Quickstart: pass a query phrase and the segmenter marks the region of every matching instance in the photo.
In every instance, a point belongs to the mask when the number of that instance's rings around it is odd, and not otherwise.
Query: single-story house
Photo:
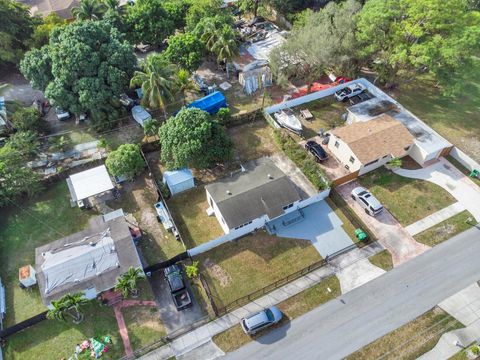
[[[391,116],[383,114],[372,120],[365,122],[356,122],[330,131],[331,135],[328,144],[328,148],[343,165],[352,173],[358,172],[358,176],[384,165],[394,157],[399,158],[403,157],[409,154],[414,143],[414,137],[402,123],[394,119]]]
[[[71,197],[72,203],[76,203],[80,207],[84,207],[86,202],[95,197],[98,197],[112,191],[114,186],[106,168],[104,164],[97,167],[74,174],[67,178],[67,183]]]
[[[174,195],[186,190],[193,188],[195,186],[194,182],[194,178],[192,173],[190,169],[185,168],[177,170],[169,171],[165,171],[163,174],[163,183],[166,184],[171,194]]]
[[[205,187],[207,199],[210,206],[206,213],[215,215],[225,234],[246,226],[253,229],[263,227],[265,223],[286,213],[297,209],[296,205],[301,202],[302,198],[291,180],[268,158],[261,158],[244,164],[241,170],[233,174]]]
[[[122,212],[117,211],[109,214],[92,218],[87,229],[65,237],[43,246],[36,248],[35,252],[36,260],[36,274],[41,297],[45,305],[49,306],[52,300],[56,300],[69,293],[84,292],[86,299],[93,299],[101,293],[114,288],[118,277],[127,272],[130,267],[137,268],[143,268],[128,225]]]

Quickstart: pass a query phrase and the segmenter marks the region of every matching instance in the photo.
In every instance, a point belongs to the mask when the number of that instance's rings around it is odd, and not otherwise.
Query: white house
[[[358,172],[358,176],[384,165],[394,157],[399,158],[406,156],[410,153],[414,142],[414,138],[405,126],[388,115],[381,115],[376,118],[366,122],[356,122],[330,131],[331,135],[328,144],[328,148],[343,165],[347,169],[352,173]]]
[[[112,289],[116,283],[117,277],[127,272],[130,267],[137,268],[142,268],[141,262],[128,225],[121,211],[116,211],[110,214],[97,216],[90,221],[89,228],[35,249],[36,263],[36,275],[41,297],[45,305],[49,306],[52,300],[57,300],[67,293],[84,292],[86,299],[93,299],[102,292]]]
[[[297,205],[301,202],[302,198],[291,180],[267,158],[261,158],[250,162],[242,166],[242,170],[205,187],[207,199],[210,206],[206,213],[215,215],[225,234],[246,227],[252,231],[263,227],[265,223],[286,213],[297,209]]]

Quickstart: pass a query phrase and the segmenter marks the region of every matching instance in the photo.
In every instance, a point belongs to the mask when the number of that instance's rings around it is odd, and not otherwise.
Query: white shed
[[[113,189],[114,186],[105,166],[106,165],[102,165],[73,175],[71,175],[67,180],[67,182],[72,199],[72,201],[77,203],[80,207],[84,200],[94,196],[102,194]]]
[[[167,171],[163,173],[163,183],[166,184],[169,189],[171,194],[174,195],[176,194],[194,187],[195,186],[194,182],[194,178],[192,173],[190,169],[185,168],[183,169],[175,170],[171,171]]]

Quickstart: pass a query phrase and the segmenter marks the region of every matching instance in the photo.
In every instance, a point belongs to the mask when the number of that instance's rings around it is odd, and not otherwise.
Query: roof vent
[[[90,241],[89,244],[91,246],[95,246],[95,243],[92,241]]]
[[[227,190],[226,193],[228,195],[232,195],[232,192],[229,190]]]
[[[273,179],[273,176],[270,174],[268,174],[267,177],[269,179]]]

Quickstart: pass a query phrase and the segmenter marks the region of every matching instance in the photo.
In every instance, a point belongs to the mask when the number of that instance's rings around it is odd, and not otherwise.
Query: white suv
[[[374,216],[382,212],[383,208],[381,204],[369,191],[362,187],[357,187],[352,190],[351,195],[352,199],[358,202],[364,209],[367,214]]]
[[[353,83],[355,84],[348,85],[335,93],[335,97],[339,102],[345,101],[366,91],[366,87],[360,83]]]

